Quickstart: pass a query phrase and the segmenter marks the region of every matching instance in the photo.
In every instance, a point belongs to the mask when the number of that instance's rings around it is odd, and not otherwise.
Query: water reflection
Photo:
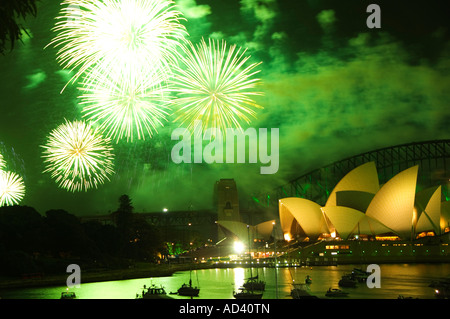
[[[234,271],[234,284],[237,288],[243,286],[243,285],[245,281],[245,269],[243,268],[235,268]]]
[[[358,284],[356,288],[342,288],[350,293],[347,298],[396,299],[399,295],[416,298],[434,298],[434,290],[428,286],[432,280],[444,278],[450,276],[450,264],[397,264],[393,265],[381,265],[381,288],[369,289],[365,283]],[[260,279],[266,281],[266,288],[263,299],[291,299],[290,292],[293,283],[303,283],[308,274],[312,279],[310,292],[320,298],[325,298],[324,294],[329,287],[338,288],[338,283],[343,274],[348,273],[356,266],[353,265],[342,265],[344,266],[282,268],[278,269],[268,268],[253,269],[253,275],[258,274]],[[81,287],[73,289],[79,299],[134,299],[137,293],[142,293],[143,286],[154,284],[163,286],[167,293],[176,292],[181,285],[189,280],[189,271],[176,273],[169,277],[161,277],[127,280],[90,283],[81,283]],[[192,272],[193,285],[198,285],[201,289],[198,299],[233,299],[233,290],[243,285],[246,278],[250,276],[250,269],[240,268],[230,268],[226,269],[205,269]],[[19,289],[0,291],[0,297],[4,298],[25,299],[57,299],[66,288],[64,285],[59,287],[48,287]],[[190,298],[176,295],[169,295],[177,299],[183,299]]]

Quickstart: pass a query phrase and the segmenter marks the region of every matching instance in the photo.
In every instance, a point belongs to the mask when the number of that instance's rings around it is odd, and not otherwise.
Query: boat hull
[[[200,289],[199,288],[183,287],[178,290],[178,295],[183,296],[198,296],[199,294]]]
[[[342,291],[338,289],[330,289],[332,290],[328,290],[325,295],[327,297],[345,297],[349,294],[346,292]]]
[[[261,290],[261,291],[265,290],[265,283],[263,282],[246,282],[244,285],[245,288],[249,290]]]
[[[234,294],[234,298],[239,299],[262,299],[263,294],[261,293],[252,293],[248,292],[250,293],[238,293]]]

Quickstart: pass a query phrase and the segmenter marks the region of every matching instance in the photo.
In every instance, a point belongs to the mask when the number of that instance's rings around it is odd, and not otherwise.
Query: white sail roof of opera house
[[[271,220],[255,225],[249,225],[245,223],[238,221],[228,221],[218,221],[217,223],[224,228],[230,232],[235,236],[242,242],[246,242],[251,239],[267,239],[271,236],[274,225],[275,220]]]
[[[323,207],[322,210],[342,239],[347,239],[353,234],[367,234],[374,235],[392,232],[392,230],[373,219],[367,216],[362,212],[349,207],[339,206],[329,206],[327,207]]]
[[[257,238],[263,237],[261,238],[267,240],[272,234],[272,233],[274,226],[275,220],[268,220],[270,221],[263,222],[258,224],[254,226],[254,233],[258,236]]]
[[[296,220],[307,236],[313,239],[315,239],[320,236],[323,232],[327,232],[326,221],[322,212],[321,206],[312,201],[306,199],[294,197],[279,199],[279,212],[281,227],[284,233],[290,233],[293,222]]]
[[[367,193],[374,194],[380,189],[379,181],[375,163],[372,161],[361,165],[355,168],[348,173],[339,181],[330,194],[325,206],[337,206],[337,202],[336,193],[343,191],[359,191]]]
[[[412,234],[412,227],[416,187],[418,171],[418,166],[416,165],[397,174],[381,187],[374,197],[367,210],[366,215],[375,219],[398,234],[402,238],[409,239]]]
[[[441,210],[441,186],[436,187],[432,187],[425,189],[421,191],[416,194],[415,209],[416,207],[415,213],[416,223],[415,228],[416,232],[430,231],[434,231],[436,234],[440,234],[442,230],[440,226]]]
[[[392,233],[393,231],[381,223],[374,219],[366,215],[364,215],[364,217],[360,220],[351,233],[351,234],[366,235],[372,235],[372,236],[385,234],[388,233]]]
[[[340,236],[340,237],[345,239],[348,238],[351,233],[360,220],[364,218],[365,214],[360,211],[356,210],[352,208],[341,206],[327,206],[322,208],[323,213],[326,215],[334,227],[336,232],[337,230]],[[330,231],[334,231],[331,228]],[[341,217],[345,216],[345,218]]]

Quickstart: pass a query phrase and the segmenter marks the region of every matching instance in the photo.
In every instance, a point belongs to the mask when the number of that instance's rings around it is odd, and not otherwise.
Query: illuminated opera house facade
[[[383,185],[379,184],[375,162],[369,162],[355,168],[342,178],[329,195],[324,207],[308,199],[293,197],[279,199],[279,218],[285,240],[295,242],[316,242],[312,245],[292,248],[290,258],[306,258],[310,261],[333,261],[341,262],[364,258],[368,261],[382,259],[391,260],[418,261],[434,259],[450,262],[449,242],[450,202],[441,200],[441,185],[417,191],[418,166],[411,167],[397,174]]]
[[[225,232],[223,237],[231,239],[235,243],[244,243],[256,259],[264,256],[273,258],[273,251],[269,255],[267,248],[274,250],[274,246],[266,245],[276,239],[278,262],[295,264],[300,263],[323,265],[327,264],[401,262],[450,262],[450,203],[443,194],[442,186],[424,188],[418,184],[419,166],[412,166],[396,174],[385,183],[380,185],[376,164],[372,160],[354,168],[335,184],[322,205],[312,200],[299,197],[285,197],[278,200],[278,218],[253,225],[242,222],[237,206],[231,203],[237,202],[234,181],[220,181],[223,185],[223,212],[219,210],[218,226]],[[258,247],[258,243],[265,243],[264,252]]]

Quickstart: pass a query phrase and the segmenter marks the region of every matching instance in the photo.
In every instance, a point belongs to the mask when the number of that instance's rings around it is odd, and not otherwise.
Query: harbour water
[[[367,266],[353,265],[277,268],[252,268],[252,276],[258,275],[260,279],[266,281],[266,288],[262,299],[292,299],[290,292],[292,288],[292,283],[303,283],[307,274],[312,278],[312,282],[309,286],[311,294],[321,298],[326,298],[325,293],[328,288],[338,288],[349,293],[346,299],[396,299],[400,296],[408,298],[435,299],[434,289],[428,286],[432,281],[450,277],[450,264],[381,264],[380,269],[381,288],[370,288],[363,282],[352,288],[339,287],[338,283],[343,275],[351,272],[354,267],[363,268]],[[168,294],[175,299],[190,299],[169,292],[176,292],[181,285],[189,281],[189,271],[176,272],[173,276],[89,283],[83,283],[81,278],[81,288],[72,288],[78,299],[136,299],[136,294],[141,293],[144,285],[148,286],[154,284],[158,286],[162,285]],[[193,299],[233,299],[233,291],[238,289],[250,275],[250,268],[216,268],[214,269],[201,269],[191,272],[192,284],[201,288],[199,296]],[[1,299],[59,299],[62,291],[68,288],[64,286],[24,288],[0,291]]]

